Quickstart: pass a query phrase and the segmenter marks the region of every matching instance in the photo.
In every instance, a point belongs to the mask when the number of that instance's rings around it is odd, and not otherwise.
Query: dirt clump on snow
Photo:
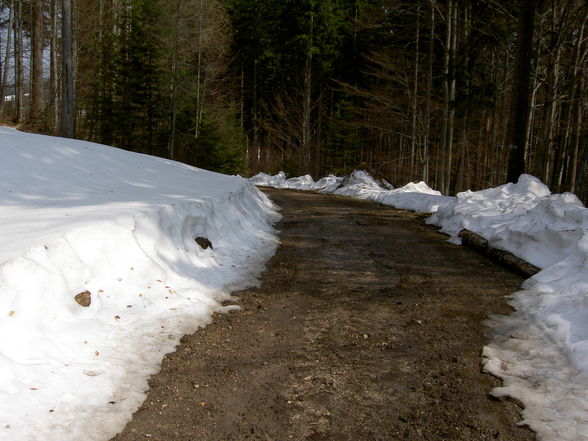
[[[91,303],[91,294],[88,290],[81,292],[74,296],[74,299],[80,306],[85,307],[89,307]]]
[[[212,244],[210,240],[204,237],[200,237],[200,236],[195,238],[195,242],[203,249],[213,248]]]
[[[260,287],[236,293],[242,310],[215,316],[214,323],[183,339],[178,351],[166,357],[161,372],[150,380],[150,394],[123,433],[114,441],[142,440],[275,441],[468,440],[532,440],[535,436],[526,428],[517,426],[520,409],[514,402],[493,400],[488,393],[499,381],[480,371],[480,353],[486,341],[483,322],[489,314],[511,312],[504,296],[518,289],[523,279],[469,249],[450,244],[435,228],[424,225],[423,216],[353,199],[302,192],[266,190],[283,209],[284,218],[280,225],[282,246],[269,264]]]

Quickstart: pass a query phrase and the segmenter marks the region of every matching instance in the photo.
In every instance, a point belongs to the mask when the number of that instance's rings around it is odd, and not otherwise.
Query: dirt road
[[[516,426],[519,410],[514,403],[493,400],[487,394],[498,381],[480,371],[480,353],[485,342],[483,320],[491,313],[509,313],[504,297],[518,288],[522,279],[465,248],[449,244],[435,228],[424,225],[423,216],[383,207],[369,202],[307,193],[268,190],[268,194],[283,208],[281,246],[264,275],[261,287],[237,293],[242,311],[216,316],[213,324],[184,339],[177,352],[166,357],[161,373],[151,379],[149,397],[122,434],[115,441],[152,439],[164,441],[325,440],[342,441],[403,440],[534,440],[532,432]]]

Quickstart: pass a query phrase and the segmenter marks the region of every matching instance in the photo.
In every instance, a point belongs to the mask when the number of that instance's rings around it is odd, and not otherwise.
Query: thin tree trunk
[[[449,125],[449,109],[450,105],[449,98],[449,69],[450,57],[451,35],[452,23],[451,25],[453,4],[452,0],[448,0],[446,16],[446,34],[443,61],[443,81],[442,85],[443,91],[443,110],[442,121],[441,144],[439,154],[440,163],[439,172],[440,181],[438,185],[442,193],[447,194],[445,181],[447,164],[448,135]]]
[[[448,128],[447,151],[447,166],[445,170],[446,176],[445,178],[446,194],[450,194],[451,184],[452,156],[455,120],[456,94],[456,55],[457,51],[458,9],[456,3],[453,6],[452,32],[451,30],[450,63],[449,67],[450,79],[449,102],[450,107],[449,112]]]
[[[574,79],[573,92],[571,96],[572,100],[570,104],[570,109],[576,108],[576,131],[571,153],[569,170],[568,188],[571,193],[575,192],[578,167],[581,127],[581,123],[583,111],[583,107],[584,85],[585,79],[580,66],[585,61],[586,51],[583,51],[584,35],[585,28],[588,21],[588,15],[582,23],[577,40],[574,73],[573,77]],[[570,117],[569,128],[566,138],[571,137],[572,119]],[[570,115],[573,113],[570,110]]]
[[[255,152],[256,165],[259,167],[260,155],[261,157],[259,138],[259,117],[258,82],[258,66],[259,62],[258,58],[255,58],[253,66],[253,79],[252,114],[252,129],[253,133],[252,140],[253,148]]]
[[[416,37],[415,40],[415,53],[414,64],[413,81],[411,113],[411,160],[410,179],[413,180],[416,174],[415,166],[416,164],[418,131],[417,126],[418,93],[419,62],[420,40],[420,5],[417,5]]]
[[[53,132],[57,132],[58,127],[59,103],[58,74],[58,43],[57,34],[58,8],[57,6],[58,0],[51,0],[51,28],[50,51],[50,97],[52,104],[51,120],[50,123]]]
[[[169,159],[174,159],[176,154],[175,149],[177,125],[177,99],[176,92],[178,79],[179,51],[180,20],[181,14],[182,0],[176,0],[175,32],[173,53],[172,58],[172,69],[171,90],[170,97],[171,101],[170,134],[168,145],[168,155]]]
[[[308,173],[311,148],[311,122],[312,100],[312,68],[313,56],[312,52],[313,48],[314,16],[313,12],[311,10],[310,21],[310,41],[306,56],[304,74],[303,99],[302,141],[300,166],[301,168],[301,173]]]
[[[430,135],[431,125],[431,106],[432,92],[433,70],[434,49],[435,39],[435,0],[431,0],[430,15],[429,53],[429,57],[427,73],[427,85],[425,109],[425,134],[423,150],[423,154],[424,158],[422,176],[423,181],[429,183],[429,158],[431,134]]]
[[[558,131],[558,124],[560,112],[560,101],[559,96],[560,92],[559,88],[560,76],[561,45],[558,45],[550,77],[550,84],[549,88],[551,92],[549,119],[547,123],[548,131],[547,143],[548,167],[544,183],[557,186],[559,162],[560,158],[561,146],[556,145],[556,138]]]
[[[515,182],[521,174],[525,172],[525,158],[529,103],[529,84],[533,43],[533,36],[535,5],[535,0],[519,0],[518,43],[517,70],[515,82],[515,98],[513,102],[511,117],[511,131],[509,149],[509,155],[507,179],[510,182]]]
[[[245,125],[245,80],[244,67],[242,62],[241,64],[241,68],[240,89],[240,125],[241,129],[244,129]]]
[[[10,58],[12,31],[15,13],[14,0],[11,0],[9,7],[10,8],[9,17],[9,22],[6,34],[6,48],[5,53],[4,66],[1,83],[0,84],[0,118],[4,117],[5,91],[7,80],[7,75]]]
[[[456,84],[455,71],[455,57],[457,41],[457,7],[452,0],[449,0],[448,4],[447,21],[446,52],[444,62],[444,71],[446,74],[446,79],[444,82],[444,137],[444,155],[443,180],[442,193],[449,194],[451,186],[451,177],[452,155],[454,125],[455,111]]]
[[[62,0],[62,96],[61,119],[61,135],[72,139],[75,135],[75,120],[74,89],[73,41],[72,24],[72,0]]]
[[[462,112],[461,118],[460,131],[458,137],[459,156],[454,189],[454,194],[466,190],[465,174],[466,162],[468,123],[469,111],[466,103]],[[463,29],[462,41],[468,41],[470,29],[469,28],[469,9],[466,4],[463,8],[463,20],[462,31]],[[469,79],[466,75],[463,87],[465,96],[469,96],[470,92],[470,84]],[[462,64],[467,68],[469,64],[469,53],[466,53]]]
[[[32,31],[31,42],[32,46],[31,61],[31,103],[29,119],[33,120],[40,117],[44,107],[43,86],[43,4],[42,0],[32,0]]]
[[[15,90],[15,108],[16,106],[15,120],[16,124],[21,123],[24,118],[24,80],[23,57],[23,25],[22,2],[21,0],[17,1],[17,18],[15,21],[15,26],[14,30],[15,36],[14,40],[15,40],[14,54],[15,60],[15,81],[16,85]]]
[[[199,5],[199,18],[198,43],[197,66],[197,77],[196,79],[197,83],[196,106],[196,118],[195,137],[197,140],[200,136],[200,131],[202,122],[204,102],[203,91],[204,90],[202,78],[202,58],[203,24],[204,4],[203,0],[200,0]]]
[[[582,69],[581,78],[578,89],[578,98],[577,108],[575,137],[572,158],[570,181],[570,192],[574,193],[580,189],[582,180],[583,180],[586,173],[586,168],[582,166],[579,162],[581,140],[583,124],[584,124],[583,118],[586,101],[585,96],[586,98],[586,69]],[[588,154],[588,147],[584,146],[585,154]],[[584,173],[577,173],[583,169]],[[586,57],[586,52],[583,57]]]
[[[531,94],[529,108],[529,113],[527,121],[526,146],[525,151],[525,163],[529,169],[532,165],[530,158],[535,151],[537,147],[534,141],[533,132],[534,121],[536,110],[537,93],[540,86],[538,83],[536,76],[533,76],[530,87],[532,91]]]

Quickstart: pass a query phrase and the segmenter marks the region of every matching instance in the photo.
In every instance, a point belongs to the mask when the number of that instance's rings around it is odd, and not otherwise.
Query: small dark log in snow
[[[496,249],[489,246],[488,242],[489,241],[482,236],[467,229],[464,229],[459,232],[458,236],[462,239],[462,243],[506,266],[518,273],[526,277],[530,277],[537,274],[541,269],[533,265],[507,251]]]
[[[203,237],[197,237],[196,236],[195,241],[202,249],[206,249],[209,248],[213,249],[212,243],[207,238]]]
[[[462,239],[462,243],[471,247],[479,251],[486,251],[488,248],[488,241],[484,237],[466,229],[462,229],[459,233],[458,236]]]
[[[89,307],[91,303],[91,293],[88,291],[83,291],[85,292],[81,292],[74,297],[75,300],[80,306],[85,307]]]

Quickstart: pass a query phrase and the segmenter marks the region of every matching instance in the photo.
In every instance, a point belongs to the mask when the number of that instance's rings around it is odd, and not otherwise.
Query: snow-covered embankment
[[[8,128],[0,128],[0,224],[3,230],[0,239],[0,440],[107,440],[121,430],[144,399],[148,377],[158,371],[164,354],[173,351],[182,336],[210,322],[212,313],[226,311],[220,303],[230,298],[229,291],[254,285],[268,258],[275,252],[277,242],[272,225],[279,217],[269,199],[243,178],[220,175],[170,161],[85,142],[22,133]],[[198,237],[209,239],[213,248],[203,248],[194,239]],[[82,306],[74,297],[81,293],[90,306]]]

